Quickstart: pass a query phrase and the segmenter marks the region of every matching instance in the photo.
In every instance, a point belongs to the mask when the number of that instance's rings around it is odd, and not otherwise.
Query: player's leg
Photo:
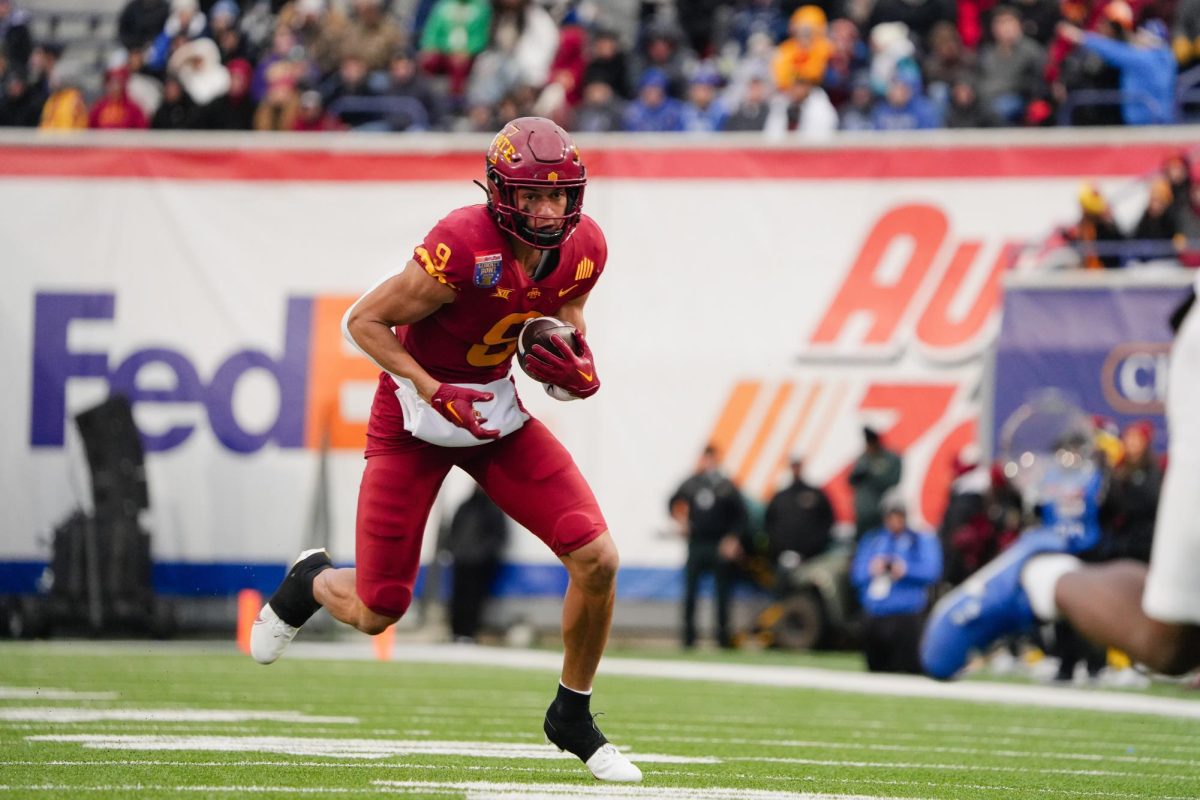
[[[356,523],[356,567],[352,570],[340,570],[323,583],[320,575],[317,582],[318,598],[334,617],[369,634],[379,633],[404,615],[411,603],[419,566],[421,543],[429,514],[441,486],[453,463],[453,455],[444,448],[420,443],[401,451],[374,455],[368,457],[359,493]]]
[[[1055,600],[1059,610],[1082,636],[1093,642],[1122,650],[1136,663],[1141,663],[1158,672],[1175,675],[1184,673],[1200,665],[1200,629],[1196,625],[1167,623],[1149,617],[1141,607],[1147,572],[1145,565],[1134,561],[1118,561],[1092,566],[1064,574],[1055,584]]]
[[[460,464],[510,517],[542,539],[560,559],[570,575],[563,605],[564,662],[558,692],[547,713],[543,729],[553,743],[582,759],[596,778],[611,781],[641,781],[641,772],[613,747],[595,724],[589,709],[592,683],[608,638],[614,601],[618,554],[595,498],[570,455],[540,422],[531,419],[524,427],[466,459]]]
[[[430,446],[400,452],[375,455],[368,459],[360,489],[358,510],[356,568],[334,569],[325,549],[303,552],[256,619],[251,638],[251,654],[259,663],[269,664],[278,659],[306,621],[323,605],[334,618],[370,634],[379,633],[401,616],[408,607],[419,564],[420,541],[428,513],[441,482],[450,467],[449,460],[437,452],[441,449]]]

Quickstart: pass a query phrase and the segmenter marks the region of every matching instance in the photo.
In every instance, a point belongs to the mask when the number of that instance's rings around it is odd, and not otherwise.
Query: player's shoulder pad
[[[590,216],[583,214],[573,236],[580,257],[595,265],[584,277],[596,277],[605,269],[608,253],[606,239],[600,226]]]
[[[439,221],[426,236],[423,242],[414,249],[413,259],[440,283],[458,289],[471,283],[476,252],[493,244],[496,237],[486,206],[478,205],[457,209]]]

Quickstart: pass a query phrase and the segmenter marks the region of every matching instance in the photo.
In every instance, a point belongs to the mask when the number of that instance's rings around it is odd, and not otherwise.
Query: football
[[[556,335],[561,337],[578,353],[578,348],[575,338],[575,328],[569,324],[553,317],[537,317],[527,321],[522,328],[517,340],[517,360],[522,370],[526,370],[526,361],[528,354],[534,345],[540,345],[552,353],[561,354],[551,337]]]

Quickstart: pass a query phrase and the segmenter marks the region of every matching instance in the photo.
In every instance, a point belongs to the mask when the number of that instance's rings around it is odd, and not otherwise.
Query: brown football
[[[561,354],[551,337],[556,335],[562,338],[578,353],[578,347],[575,337],[575,328],[569,324],[553,317],[537,317],[526,322],[522,328],[517,340],[517,360],[521,368],[525,371],[527,355],[534,345],[540,345],[553,354]]]

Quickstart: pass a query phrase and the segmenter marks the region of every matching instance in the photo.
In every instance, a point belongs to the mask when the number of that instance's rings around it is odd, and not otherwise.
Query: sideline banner
[[[1164,453],[1167,445],[1164,407],[1172,333],[1166,320],[1187,294],[1192,281],[1191,272],[1155,273],[1120,275],[1122,279],[1097,285],[1096,275],[1079,275],[1077,280],[1015,280],[1005,287],[1002,325],[997,344],[992,429],[996,437],[1010,415],[1042,389],[1055,388],[1085,412],[1111,419],[1120,426],[1145,418],[1155,423],[1154,449]]]
[[[828,485],[844,518],[850,506],[845,474],[862,447],[860,426],[870,422],[904,458],[904,486],[918,522],[940,520],[952,456],[976,435],[982,362],[998,328],[999,287],[1013,246],[1072,218],[1078,179],[1102,172],[1104,185],[1129,199],[1118,211],[1130,219],[1140,211],[1139,176],[1180,145],[1113,141],[1080,145],[787,149],[583,146],[591,174],[584,205],[609,237],[610,263],[587,306],[590,339],[605,385],[588,402],[556,403],[521,375],[518,385],[528,408],[561,437],[595,488],[628,568],[676,569],[685,549],[666,513],[666,499],[710,440],[748,496],[763,502],[784,480],[789,453],[803,453],[809,479]],[[427,231],[449,210],[484,199],[471,180],[480,176],[485,138],[464,146],[419,148],[404,138],[358,151],[349,136],[324,149],[260,146],[250,149],[168,146],[0,144],[0,227],[7,290],[0,295],[0,362],[6,382],[0,426],[1,591],[10,590],[48,556],[52,529],[90,494],[72,416],[118,388],[131,396],[146,447],[155,560],[170,567],[171,591],[195,591],[198,568],[216,569],[218,590],[234,590],[243,565],[284,563],[307,541],[317,509],[321,447],[328,445],[327,496],[335,559],[350,562],[363,433],[377,370],[341,341],[338,320],[359,292],[404,264]],[[535,537],[517,536],[508,561],[528,565],[557,564]],[[468,486],[455,475],[431,518],[425,549]]]

